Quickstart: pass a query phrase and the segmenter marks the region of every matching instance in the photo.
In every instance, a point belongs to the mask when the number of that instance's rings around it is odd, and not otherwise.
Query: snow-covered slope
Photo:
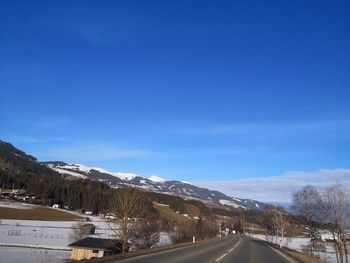
[[[229,209],[247,209],[260,210],[265,208],[266,204],[254,200],[246,199],[242,199],[230,197],[218,191],[215,191],[199,187],[186,182],[174,181],[169,181],[155,175],[150,176],[148,179],[134,173],[112,172],[106,170],[102,168],[94,167],[90,167],[80,164],[68,164],[61,162],[46,162],[45,165],[54,170],[62,174],[69,176],[74,176],[82,178],[88,178],[105,182],[113,186],[126,185],[141,188],[146,190],[182,196],[183,197],[193,199],[197,199],[212,205],[217,206],[225,207]]]
[[[246,207],[242,205],[237,204],[237,200],[235,197],[235,201],[228,200],[222,199],[219,200],[219,203],[223,205],[235,207],[233,208],[239,208],[246,209]]]
[[[153,175],[148,178],[148,179],[154,182],[159,183],[164,183],[166,180],[163,178],[159,177],[155,175]]]
[[[137,174],[132,173],[114,172],[110,172],[102,168],[96,167],[88,167],[84,165],[80,164],[63,164],[61,161],[59,165],[55,162],[51,163],[46,161],[45,165],[46,165],[50,168],[62,174],[70,175],[82,178],[86,178],[93,177],[88,175],[92,175],[96,173],[104,174],[113,176],[122,180],[130,180],[138,176]]]

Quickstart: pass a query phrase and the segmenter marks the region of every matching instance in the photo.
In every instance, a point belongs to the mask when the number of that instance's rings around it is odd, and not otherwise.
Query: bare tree
[[[139,248],[150,248],[159,241],[160,236],[159,231],[160,231],[160,227],[159,223],[153,220],[142,220],[138,221],[135,227],[135,235],[133,235],[134,240],[134,244]]]
[[[183,221],[185,222],[181,222],[174,226],[174,230],[169,232],[169,236],[172,241],[173,244],[181,242],[186,242],[191,241],[196,232],[196,225],[192,222],[187,222]]]
[[[82,224],[81,222],[77,222],[73,224],[71,230],[68,235],[68,240],[71,242],[73,242],[81,239],[85,236],[81,235],[81,230]]]
[[[307,227],[310,239],[312,243],[312,254],[314,249],[314,241],[316,240],[318,232],[318,223],[322,217],[322,208],[323,208],[321,195],[320,194],[315,187],[311,186],[312,185],[307,185],[300,190],[294,193],[292,202],[292,208],[296,213],[302,217],[304,223]]]
[[[327,188],[324,194],[324,206],[326,213],[326,220],[330,225],[332,234],[335,241],[337,261],[338,263],[349,262],[349,258],[348,257],[349,253],[347,245],[347,236],[346,229],[348,217],[349,202],[348,198],[346,194],[342,189],[341,184],[337,184],[333,186],[328,188]]]
[[[69,241],[73,242],[84,238],[95,232],[95,226],[92,224],[84,224],[81,222],[77,222],[75,223],[74,223],[68,237]]]
[[[246,218],[244,213],[242,212],[237,216],[239,217],[236,217],[234,229],[238,232],[242,234],[245,234],[245,230]]]
[[[210,218],[210,217],[204,220],[203,221],[203,237],[206,238],[212,238],[217,236],[219,230],[216,223],[215,218]]]
[[[288,220],[288,216],[286,212],[285,212],[283,208],[274,208],[272,209],[271,210],[272,220],[276,235],[276,237],[279,242],[280,249],[281,247],[282,249],[282,244],[285,232],[285,230]],[[279,238],[280,236],[280,240]]]
[[[145,198],[141,191],[133,188],[128,187],[124,187],[119,189],[111,196],[110,203],[110,211],[113,215],[109,220],[109,226],[120,240],[121,240],[122,244],[122,252],[127,252],[129,248],[129,240],[131,240],[136,233],[135,229],[135,225],[138,219],[144,215],[144,206]]]

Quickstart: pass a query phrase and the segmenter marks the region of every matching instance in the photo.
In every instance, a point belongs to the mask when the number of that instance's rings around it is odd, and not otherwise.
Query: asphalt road
[[[195,244],[191,246],[175,249],[139,256],[123,259],[114,262],[131,263],[230,263],[293,263],[298,263],[298,262],[260,241],[243,236],[234,235],[227,238],[203,243]]]

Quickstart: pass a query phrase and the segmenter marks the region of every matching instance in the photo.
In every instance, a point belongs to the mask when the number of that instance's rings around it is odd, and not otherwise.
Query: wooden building
[[[119,240],[111,239],[105,239],[88,237],[77,241],[68,246],[72,247],[71,260],[79,260],[95,258],[99,258],[119,253],[121,253],[121,249],[122,245]]]

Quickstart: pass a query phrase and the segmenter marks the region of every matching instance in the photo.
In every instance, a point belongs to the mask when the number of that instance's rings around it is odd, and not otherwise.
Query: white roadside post
[[[195,243],[195,236],[193,236],[193,243]]]

